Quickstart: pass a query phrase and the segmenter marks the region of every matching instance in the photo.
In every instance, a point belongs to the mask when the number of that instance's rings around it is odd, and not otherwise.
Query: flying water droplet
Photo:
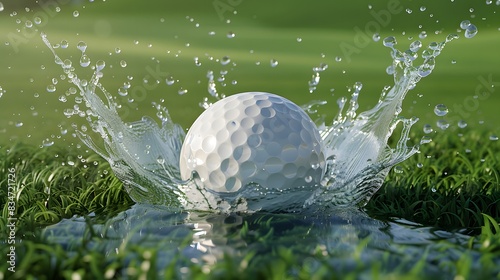
[[[73,12],[73,17],[77,17],[81,14],[78,13],[80,12],[76,10],[74,11]]]
[[[67,99],[65,95],[61,95],[60,97],[59,95],[59,101],[63,102],[63,103],[67,102]]]
[[[393,47],[397,44],[396,38],[393,36],[388,36],[390,37],[386,37],[383,41],[383,44],[384,46],[392,48]]]
[[[420,141],[421,146],[423,144],[425,144],[430,143],[432,140],[433,139],[429,136],[426,135],[422,137]]]
[[[468,28],[471,24],[469,20],[463,20],[460,24],[460,28],[463,29],[464,29]]]
[[[441,117],[446,115],[449,111],[446,105],[442,104],[435,105],[434,112],[436,115]]]
[[[494,141],[496,141],[500,138],[496,135],[490,135],[489,140]]]
[[[125,60],[121,60],[120,62],[120,66],[123,68],[127,66],[127,62]]]
[[[194,57],[194,61],[196,66],[198,67],[202,65],[198,57]]]
[[[65,49],[68,48],[69,44],[67,40],[62,40],[60,44],[61,48]]]
[[[44,139],[42,142],[42,146],[45,147],[49,147],[53,145],[54,143],[54,141],[53,141],[48,138]]]
[[[445,130],[449,127],[449,123],[445,120],[443,119],[441,119],[437,121],[436,124],[440,129]]]
[[[105,68],[105,62],[102,60],[100,60],[96,62],[96,71],[99,72]]]
[[[237,35],[233,32],[231,31],[227,33],[226,37],[229,38],[233,38]]]
[[[457,125],[458,125],[459,128],[463,128],[467,127],[468,124],[463,120],[460,120]]]
[[[77,44],[77,48],[82,52],[85,52],[87,47],[87,44],[85,42],[81,41]]]
[[[220,61],[220,62],[222,65],[226,65],[230,63],[231,61],[230,57],[228,56],[224,56]]]
[[[56,86],[53,84],[49,85],[48,85],[46,89],[48,90],[46,91],[51,93],[56,91]]]
[[[275,59],[271,59],[270,62],[271,67],[275,67],[280,63]]]
[[[2,2],[0,2],[0,12],[4,11],[4,6]]]
[[[183,95],[187,93],[189,91],[187,89],[181,88],[178,90],[178,93],[179,95]]]
[[[402,174],[404,171],[403,167],[399,166],[395,166],[393,169],[395,173],[400,174]]]
[[[166,84],[169,85],[169,86],[174,84],[175,83],[175,79],[171,76],[168,76],[165,80]]]
[[[423,127],[423,132],[427,134],[428,134],[433,132],[433,129],[431,125],[429,124],[425,124]]]
[[[471,24],[465,29],[465,33],[464,36],[469,39],[474,37],[478,32],[477,27],[475,25]]]

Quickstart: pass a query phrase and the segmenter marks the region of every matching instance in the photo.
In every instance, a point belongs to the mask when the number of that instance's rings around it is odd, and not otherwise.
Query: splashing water
[[[87,106],[87,111],[75,110],[69,113],[85,117],[92,129],[99,137],[84,129],[77,130],[77,134],[85,144],[107,160],[118,178],[122,180],[131,198],[136,202],[184,207],[186,209],[236,211],[297,211],[305,207],[319,206],[322,210],[329,207],[356,207],[364,205],[381,186],[391,167],[403,161],[418,151],[418,146],[407,146],[409,130],[418,118],[406,119],[399,116],[406,93],[413,88],[421,78],[430,75],[435,65],[435,59],[448,42],[459,36],[450,34],[444,42],[432,43],[420,53],[421,41],[414,41],[408,50],[402,52],[396,49],[396,39],[390,36],[382,41],[390,49],[393,63],[386,71],[394,76],[394,86],[385,88],[377,104],[370,110],[357,114],[358,98],[363,85],[356,82],[350,101],[342,97],[338,102],[340,111],[331,125],[323,125],[320,129],[327,158],[327,167],[323,182],[315,186],[290,189],[273,190],[257,185],[248,186],[238,193],[223,198],[194,183],[196,180],[184,181],[180,180],[179,163],[180,151],[185,134],[183,129],[172,121],[166,108],[158,104],[153,104],[161,121],[161,126],[149,116],[133,123],[124,123],[118,115],[119,106],[108,91],[98,81],[103,77],[104,61],[97,62],[90,81],[79,79],[72,64],[58,56],[46,36],[42,33],[42,39],[54,54],[56,63],[62,67],[69,81],[78,88]],[[399,123],[404,125],[399,140],[393,149],[387,145],[388,140]],[[82,41],[77,47],[82,51],[81,62],[82,67],[89,66],[90,60],[85,53],[86,45]],[[215,87],[213,74],[209,76],[209,93],[214,97],[220,98]],[[310,197],[306,200],[290,204],[282,203],[305,193]],[[320,80],[313,77],[312,92]],[[423,61],[419,66],[413,64],[420,55]],[[105,100],[99,98],[99,89]],[[421,144],[429,142],[427,138],[422,140]],[[210,104],[203,105],[206,109]]]

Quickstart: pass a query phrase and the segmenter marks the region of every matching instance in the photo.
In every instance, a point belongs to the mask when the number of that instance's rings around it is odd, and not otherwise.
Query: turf
[[[95,61],[102,58],[108,64],[102,83],[113,93],[132,75],[134,87],[144,87],[142,79],[158,68],[179,80],[171,87],[161,81],[136,102],[128,104],[127,97],[117,97],[124,105],[122,116],[129,121],[154,113],[149,102],[163,99],[175,121],[187,128],[201,111],[198,104],[206,95],[206,72],[228,70],[225,87],[219,84],[219,91],[226,94],[254,90],[276,92],[302,105],[314,99],[328,100],[328,105],[318,109],[329,120],[336,114],[335,99],[348,95],[348,87],[360,80],[364,85],[360,101],[362,110],[374,105],[383,86],[392,84],[391,77],[383,73],[391,60],[388,51],[381,43],[372,42],[348,58],[341,48],[342,43],[354,44],[357,28],[365,28],[374,18],[367,5],[377,12],[386,8],[389,2],[316,3],[295,1],[292,6],[288,1],[230,1],[238,13],[226,12],[221,15],[214,7],[215,1],[152,1],[108,0],[82,4],[61,4],[61,12],[45,18],[40,30],[27,37],[22,34],[24,21],[32,18],[41,6],[30,1],[3,2],[6,9],[0,16],[0,32],[4,34],[1,54],[0,85],[5,92],[0,98],[0,203],[3,207],[0,222],[0,239],[7,241],[9,209],[7,190],[10,183],[21,190],[16,199],[16,211],[18,234],[19,274],[10,275],[5,262],[0,263],[0,279],[122,278],[124,270],[131,279],[153,278],[160,249],[131,246],[111,258],[86,246],[100,236],[91,235],[74,251],[44,239],[40,233],[44,227],[74,216],[94,216],[85,220],[90,224],[99,224],[134,204],[105,161],[85,148],[71,135],[74,126],[84,124],[85,119],[65,119],[62,112],[74,103],[57,101],[68,87],[52,57],[39,38],[39,31],[44,31],[54,44],[66,39],[70,44],[69,50],[58,49],[59,54],[77,63],[80,54],[75,47],[81,39],[88,44],[88,55]],[[390,22],[380,32],[382,36],[396,35],[402,50],[424,29],[429,33],[423,44],[443,40],[446,34],[457,31],[460,20],[471,19],[479,28],[479,34],[469,41],[463,38],[449,44],[438,58],[436,68],[432,75],[422,80],[405,101],[403,114],[422,118],[411,137],[416,140],[423,134],[422,126],[428,122],[434,126],[433,142],[422,146],[421,152],[398,166],[363,210],[371,216],[384,221],[403,219],[431,227],[470,235],[467,244],[434,243],[446,253],[457,252],[458,257],[445,264],[437,262],[443,269],[452,267],[455,279],[500,279],[500,230],[498,224],[500,220],[500,143],[489,139],[492,134],[500,134],[496,113],[500,98],[497,92],[500,58],[496,53],[500,42],[498,12],[495,5],[475,4],[473,13],[468,2],[402,1],[402,6],[412,10],[411,15],[405,11],[392,15]],[[358,279],[360,275],[383,279],[412,279],[437,276],[428,272],[426,260],[392,267],[389,252],[382,257],[379,264],[366,263],[360,257],[368,240],[361,240],[352,255],[326,255],[322,247],[305,252],[299,247],[276,246],[263,256],[249,250],[240,260],[228,255],[207,271],[196,265],[189,266],[188,274],[179,271],[174,264],[185,260],[177,259],[164,272],[164,278],[221,279],[333,279]],[[234,235],[247,240],[269,244],[282,241],[269,224],[280,224],[276,217],[262,217],[240,227]],[[441,131],[434,124],[438,119],[431,110],[441,102],[451,109],[446,119],[453,121],[450,129]],[[316,93],[309,93],[307,83],[312,74],[311,68],[322,63],[329,64]],[[328,263],[333,258],[350,258],[355,264],[341,269]],[[219,59],[227,54],[236,65],[225,67],[208,57]],[[486,79],[490,85],[481,89],[492,94],[480,99],[476,90]],[[54,77],[58,80],[57,91],[49,94],[45,89]],[[469,125],[464,129],[458,129],[455,122],[464,118]],[[39,148],[45,138],[55,142],[54,146]],[[275,69],[268,64],[272,58],[280,63]],[[176,94],[180,87],[189,89],[186,95]],[[201,67],[194,66],[194,56],[202,60]],[[237,34],[232,40],[225,36],[230,30]],[[127,68],[118,67],[120,60],[127,60]],[[1,256],[5,256],[10,248],[2,246]],[[75,9],[81,14],[76,18],[71,15]],[[469,106],[470,110],[460,111],[459,106]],[[114,51],[117,46],[123,51],[119,55]],[[426,12],[418,12],[421,6],[426,6]],[[300,258],[318,260],[309,263]],[[34,10],[25,12],[26,5]],[[17,16],[7,16],[16,10]],[[12,38],[25,40],[16,43]]]

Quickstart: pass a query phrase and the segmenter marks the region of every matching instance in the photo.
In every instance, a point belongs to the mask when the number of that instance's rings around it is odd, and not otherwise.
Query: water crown
[[[362,88],[362,83],[355,83],[350,100],[341,97],[338,102],[340,110],[333,123],[319,128],[324,143],[327,162],[326,172],[322,182],[309,188],[285,188],[278,191],[263,186],[253,185],[228,197],[222,197],[206,189],[194,180],[182,181],[179,170],[179,154],[185,134],[181,126],[173,122],[166,107],[153,103],[162,124],[147,116],[135,122],[124,123],[118,113],[119,106],[113,97],[99,81],[106,66],[104,61],[98,61],[94,67],[94,73],[89,81],[80,79],[75,72],[73,64],[59,57],[44,33],[42,39],[52,52],[56,63],[61,66],[69,81],[78,88],[87,108],[73,110],[66,115],[78,115],[86,118],[92,131],[78,129],[77,134],[84,143],[108,161],[115,174],[124,184],[131,198],[140,203],[174,205],[187,209],[235,211],[299,211],[305,207],[319,206],[323,209],[330,207],[362,207],[381,186],[385,177],[391,168],[417,152],[419,145],[407,146],[410,129],[418,118],[405,119],[399,116],[402,104],[407,92],[415,87],[420,79],[429,75],[435,67],[435,59],[448,42],[459,37],[451,34],[441,43],[433,42],[421,52],[422,43],[418,40],[411,43],[409,49],[403,52],[396,49],[396,38],[386,37],[382,43],[391,50],[392,64],[386,71],[394,77],[394,86],[385,88],[377,104],[370,110],[357,114],[358,98]],[[279,204],[286,198],[305,192],[310,193],[309,199],[290,205]],[[399,123],[404,125],[399,140],[393,149],[387,145],[388,140]],[[76,46],[81,51],[80,66],[87,67],[91,62],[85,53],[87,46],[83,41]],[[213,71],[208,74],[208,90],[211,96],[220,98],[215,87]],[[313,76],[311,91],[320,82]],[[419,66],[413,64],[420,55],[423,61]],[[230,63],[230,57],[223,57],[221,64]],[[174,78],[168,77],[165,83],[174,84]],[[272,60],[271,65],[276,66],[279,62]],[[429,142],[427,136],[421,143]],[[99,98],[99,90],[104,98]],[[203,108],[211,105],[207,102]],[[441,112],[445,108],[436,108]]]

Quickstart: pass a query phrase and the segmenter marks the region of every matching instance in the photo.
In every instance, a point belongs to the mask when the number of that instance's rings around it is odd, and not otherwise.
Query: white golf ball
[[[235,193],[249,184],[254,183],[266,188],[285,189],[315,184],[321,181],[324,171],[325,161],[322,141],[316,126],[310,118],[299,106],[284,98],[273,94],[260,92],[248,92],[229,96],[215,103],[203,112],[193,124],[187,134],[181,150],[180,163],[181,178],[187,180],[192,176],[192,172],[196,171],[205,188],[222,193]]]

